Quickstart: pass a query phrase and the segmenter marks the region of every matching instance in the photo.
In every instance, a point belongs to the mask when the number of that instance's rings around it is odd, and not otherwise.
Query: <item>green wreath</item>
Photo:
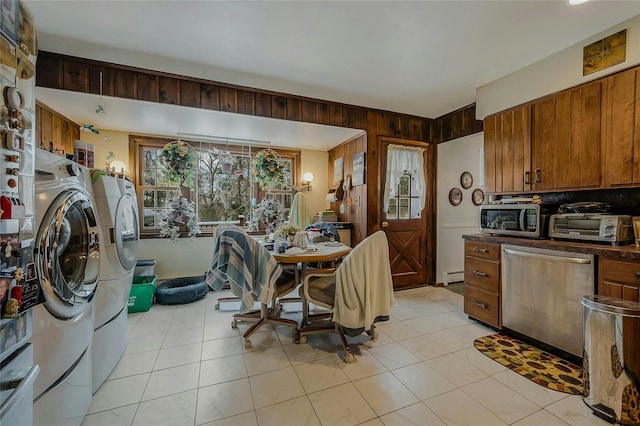
[[[173,141],[164,146],[160,154],[160,162],[164,165],[163,174],[164,178],[169,185],[174,185],[178,186],[181,184],[192,189],[194,188],[194,176],[196,169],[198,158],[194,148],[186,142],[180,141]]]
[[[266,188],[274,187],[279,184],[285,183],[284,165],[278,153],[269,148],[261,150],[257,153],[252,165],[254,177],[256,181]]]

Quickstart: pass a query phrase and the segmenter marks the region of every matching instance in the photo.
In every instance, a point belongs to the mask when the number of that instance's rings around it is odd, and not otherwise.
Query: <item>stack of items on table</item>
[[[324,211],[319,211],[314,217],[313,222],[336,222],[338,221],[338,217],[334,210],[326,210]]]

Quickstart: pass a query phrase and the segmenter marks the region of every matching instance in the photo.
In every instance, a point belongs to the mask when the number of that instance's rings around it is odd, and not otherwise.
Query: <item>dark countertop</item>
[[[530,247],[571,252],[589,254],[600,256],[604,256],[626,260],[635,261],[640,261],[640,249],[633,244],[620,246],[571,241],[565,241],[545,239],[532,239],[483,234],[474,234],[472,235],[463,235],[462,238],[469,241],[474,241],[516,245],[526,247]]]

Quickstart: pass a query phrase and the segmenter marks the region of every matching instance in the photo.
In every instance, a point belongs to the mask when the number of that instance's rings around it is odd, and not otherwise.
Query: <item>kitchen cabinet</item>
[[[465,285],[464,294],[464,312],[471,317],[499,329],[501,328],[501,305],[500,294],[501,290],[500,269],[500,244],[465,240],[464,281]]]
[[[545,190],[596,188],[600,186],[601,154],[601,91],[602,81],[598,80],[557,94],[540,100],[533,103],[532,134],[533,191]]]
[[[606,78],[604,84],[606,112],[603,117],[604,121],[604,148],[605,152],[604,187],[628,186],[640,184],[640,67],[636,67]]]
[[[487,193],[518,193],[531,191],[531,106],[530,104],[511,109],[500,114],[489,117],[485,120],[484,150],[485,154],[485,184]]]
[[[598,294],[614,297],[637,302],[640,302],[640,262],[617,259],[601,256],[599,260]]]
[[[49,149],[49,143],[52,142],[63,146],[66,153],[74,153],[74,141],[80,139],[79,125],[47,107],[43,104],[36,102],[36,137],[35,142],[37,146],[45,149]]]

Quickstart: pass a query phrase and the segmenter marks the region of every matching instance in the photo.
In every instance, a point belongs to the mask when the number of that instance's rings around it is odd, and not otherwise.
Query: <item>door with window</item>
[[[382,137],[380,149],[381,190],[382,194],[380,206],[381,229],[385,232],[389,243],[390,260],[394,289],[408,288],[433,283],[435,258],[427,232],[435,232],[435,212],[433,197],[433,171],[427,169],[426,164],[434,164],[429,158],[434,154],[431,144]]]

